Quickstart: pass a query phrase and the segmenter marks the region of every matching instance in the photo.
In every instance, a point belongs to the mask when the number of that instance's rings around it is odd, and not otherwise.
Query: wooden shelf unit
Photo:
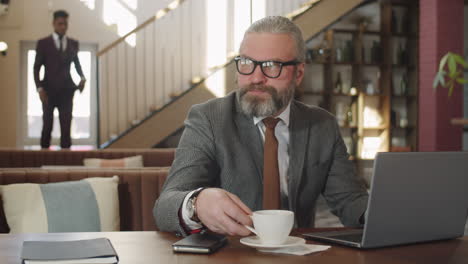
[[[375,18],[381,18],[377,22],[380,30],[366,29],[356,26],[352,29],[350,24],[343,28],[335,24],[322,33],[322,54],[328,55],[317,58],[309,57],[306,67],[310,67],[310,75],[309,86],[305,85],[299,91],[297,97],[307,103],[316,104],[336,115],[345,140],[353,161],[372,160],[368,153],[367,143],[372,141],[379,142],[377,152],[405,149],[417,150],[417,107],[418,101],[417,92],[418,34],[417,29],[418,1],[412,0],[404,1],[382,0],[377,3]],[[402,23],[403,14],[409,15],[410,31],[400,32],[395,27],[395,16],[401,20],[396,23]],[[368,57],[370,51],[369,42],[376,42],[380,44],[380,52]],[[345,92],[337,91],[336,87],[338,72],[342,80],[342,87]],[[352,46],[352,53],[344,52],[347,46]],[[351,95],[350,90],[354,86],[355,94]],[[376,114],[373,120],[366,115]],[[354,113],[349,114],[348,109],[352,109]],[[314,46],[308,54],[313,54]],[[404,54],[409,55],[405,59]],[[353,15],[354,10],[349,16]]]

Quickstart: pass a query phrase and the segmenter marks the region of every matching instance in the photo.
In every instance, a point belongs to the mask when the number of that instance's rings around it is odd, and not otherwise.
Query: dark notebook
[[[97,239],[66,241],[24,241],[21,254],[21,258],[24,264],[41,263],[66,263],[73,259],[73,263],[118,263],[118,256],[113,247],[109,239],[105,238],[97,238]]]

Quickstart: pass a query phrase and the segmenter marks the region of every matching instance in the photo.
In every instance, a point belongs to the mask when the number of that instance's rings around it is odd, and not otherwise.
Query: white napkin
[[[317,252],[324,251],[330,248],[330,246],[315,245],[309,244],[304,244],[300,245],[274,249],[263,249],[259,251],[270,253],[288,254],[295,255],[305,255]]]

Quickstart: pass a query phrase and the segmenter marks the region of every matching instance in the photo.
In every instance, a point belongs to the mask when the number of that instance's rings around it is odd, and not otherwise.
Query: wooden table
[[[338,246],[334,246],[326,251],[303,256],[279,255],[263,253],[239,243],[239,237],[230,237],[228,245],[212,255],[201,255],[180,253],[176,254],[172,252],[171,244],[179,239],[173,234],[162,232],[105,232],[101,233],[61,233],[39,234],[19,234],[15,235],[5,234],[0,234],[0,264],[20,264],[20,254],[23,240],[73,240],[106,237],[110,239],[120,258],[120,264],[151,264],[166,263],[173,264],[194,263],[207,264],[214,263],[218,264],[223,263],[267,264],[276,263],[303,263],[312,264],[343,263],[352,264],[357,263],[396,264],[412,264],[416,263],[427,264],[435,263],[439,264],[468,263],[468,237],[457,239],[437,242],[370,250],[362,250]]]

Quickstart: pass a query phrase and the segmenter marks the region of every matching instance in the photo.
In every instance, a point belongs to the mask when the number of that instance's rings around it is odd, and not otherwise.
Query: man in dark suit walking
[[[62,149],[71,147],[71,137],[70,132],[73,107],[73,97],[76,90],[79,89],[81,93],[86,81],[78,57],[79,45],[78,41],[67,37],[66,32],[68,28],[68,19],[69,15],[66,11],[60,10],[53,13],[53,24],[54,32],[49,36],[39,40],[36,49],[36,56],[34,66],[34,78],[37,89],[43,108],[43,125],[40,144],[42,148],[49,148],[53,123],[53,112],[56,107],[59,112],[59,117],[61,132],[61,138],[60,145]],[[77,73],[81,76],[81,80],[78,86],[73,82],[70,72],[70,67],[72,62],[74,63]],[[40,80],[39,72],[43,65],[45,69],[44,79]]]

